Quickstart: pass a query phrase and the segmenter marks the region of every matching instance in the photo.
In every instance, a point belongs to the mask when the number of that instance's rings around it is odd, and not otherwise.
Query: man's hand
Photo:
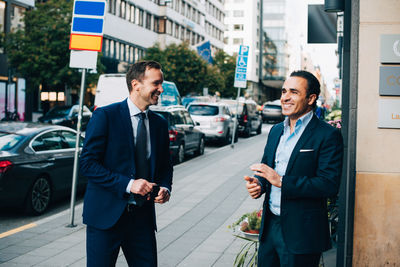
[[[144,179],[135,179],[132,184],[130,191],[135,194],[138,194],[144,196],[148,195],[156,184],[155,183],[151,183]]]
[[[261,177],[265,178],[267,180],[273,185],[280,188],[282,186],[281,177],[276,171],[265,164],[261,163],[257,164],[255,164],[251,165],[250,169],[255,172],[254,174]]]
[[[261,194],[261,185],[259,184],[257,179],[253,177],[246,176],[245,175],[244,180],[248,181],[246,183],[246,187],[251,197],[254,199],[258,198]]]
[[[158,203],[162,204],[168,201],[169,201],[170,195],[167,189],[163,187],[160,187],[160,189],[158,195],[154,200],[155,203]]]

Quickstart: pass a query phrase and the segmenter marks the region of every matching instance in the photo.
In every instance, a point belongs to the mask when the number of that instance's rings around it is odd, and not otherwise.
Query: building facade
[[[186,41],[194,47],[205,41],[210,41],[212,52],[223,48],[224,15],[223,0],[173,0],[169,1],[155,0],[107,0],[107,13],[105,17],[103,49],[103,63],[105,64],[107,73],[125,72],[128,65],[142,58],[145,54],[146,49],[157,43],[163,48],[172,43],[178,43]]]

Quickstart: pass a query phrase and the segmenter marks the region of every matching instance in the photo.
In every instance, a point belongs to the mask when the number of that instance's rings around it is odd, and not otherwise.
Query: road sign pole
[[[70,206],[70,223],[67,227],[77,227],[74,223],[75,207],[76,191],[78,175],[78,166],[79,152],[79,148],[81,129],[82,111],[85,88],[85,79],[86,69],[82,69],[82,74],[80,90],[79,107],[77,126],[77,131],[75,148],[74,163],[73,167],[72,188]]]
[[[241,88],[239,87],[238,86],[237,99],[235,117],[233,133],[232,138],[231,144],[231,148],[234,148],[234,142],[237,130],[236,132],[236,130],[238,126],[238,113],[239,101]]]

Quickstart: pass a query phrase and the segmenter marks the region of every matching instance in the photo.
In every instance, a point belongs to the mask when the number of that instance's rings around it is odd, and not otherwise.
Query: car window
[[[191,115],[208,116],[213,116],[218,115],[219,111],[219,110],[218,106],[200,105],[191,105],[188,110]]]
[[[64,116],[68,115],[70,111],[70,107],[66,106],[57,106],[50,110],[46,115],[53,116]]]
[[[55,150],[59,149],[66,148],[65,142],[63,142],[62,138],[55,132],[49,132],[42,135],[35,139],[32,143],[32,147],[36,152],[45,151]]]
[[[6,133],[0,133],[0,151],[6,151],[10,150],[16,146],[20,141],[24,139],[25,138],[21,135]]]
[[[182,112],[178,111],[179,112],[175,112],[174,115],[175,124],[185,124],[184,115],[183,116]]]
[[[166,120],[167,120],[168,124],[171,125],[175,125],[172,123],[174,123],[172,118],[170,118],[172,117],[167,114],[169,114],[168,112],[160,111],[156,111],[154,112],[160,115]]]
[[[63,145],[63,147],[68,148],[75,148],[76,140],[76,133],[74,133],[70,131],[60,131],[59,133],[62,137],[63,138],[63,142],[67,144],[67,146]],[[79,143],[79,147],[82,147],[83,145],[83,138],[80,138]]]
[[[186,124],[193,125],[194,125],[194,123],[191,117],[190,118],[190,114],[186,111],[183,111],[184,116]]]
[[[268,104],[264,106],[264,108],[273,109],[281,110],[281,106],[275,105],[268,105]]]

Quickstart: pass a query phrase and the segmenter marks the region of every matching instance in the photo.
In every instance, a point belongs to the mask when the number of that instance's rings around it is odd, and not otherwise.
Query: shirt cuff
[[[126,193],[130,194],[132,192],[130,190],[134,181],[134,179],[131,179],[128,184],[126,188]]]
[[[159,188],[163,188],[167,190],[169,195],[171,196],[171,193],[169,189],[165,187],[161,187]]]

